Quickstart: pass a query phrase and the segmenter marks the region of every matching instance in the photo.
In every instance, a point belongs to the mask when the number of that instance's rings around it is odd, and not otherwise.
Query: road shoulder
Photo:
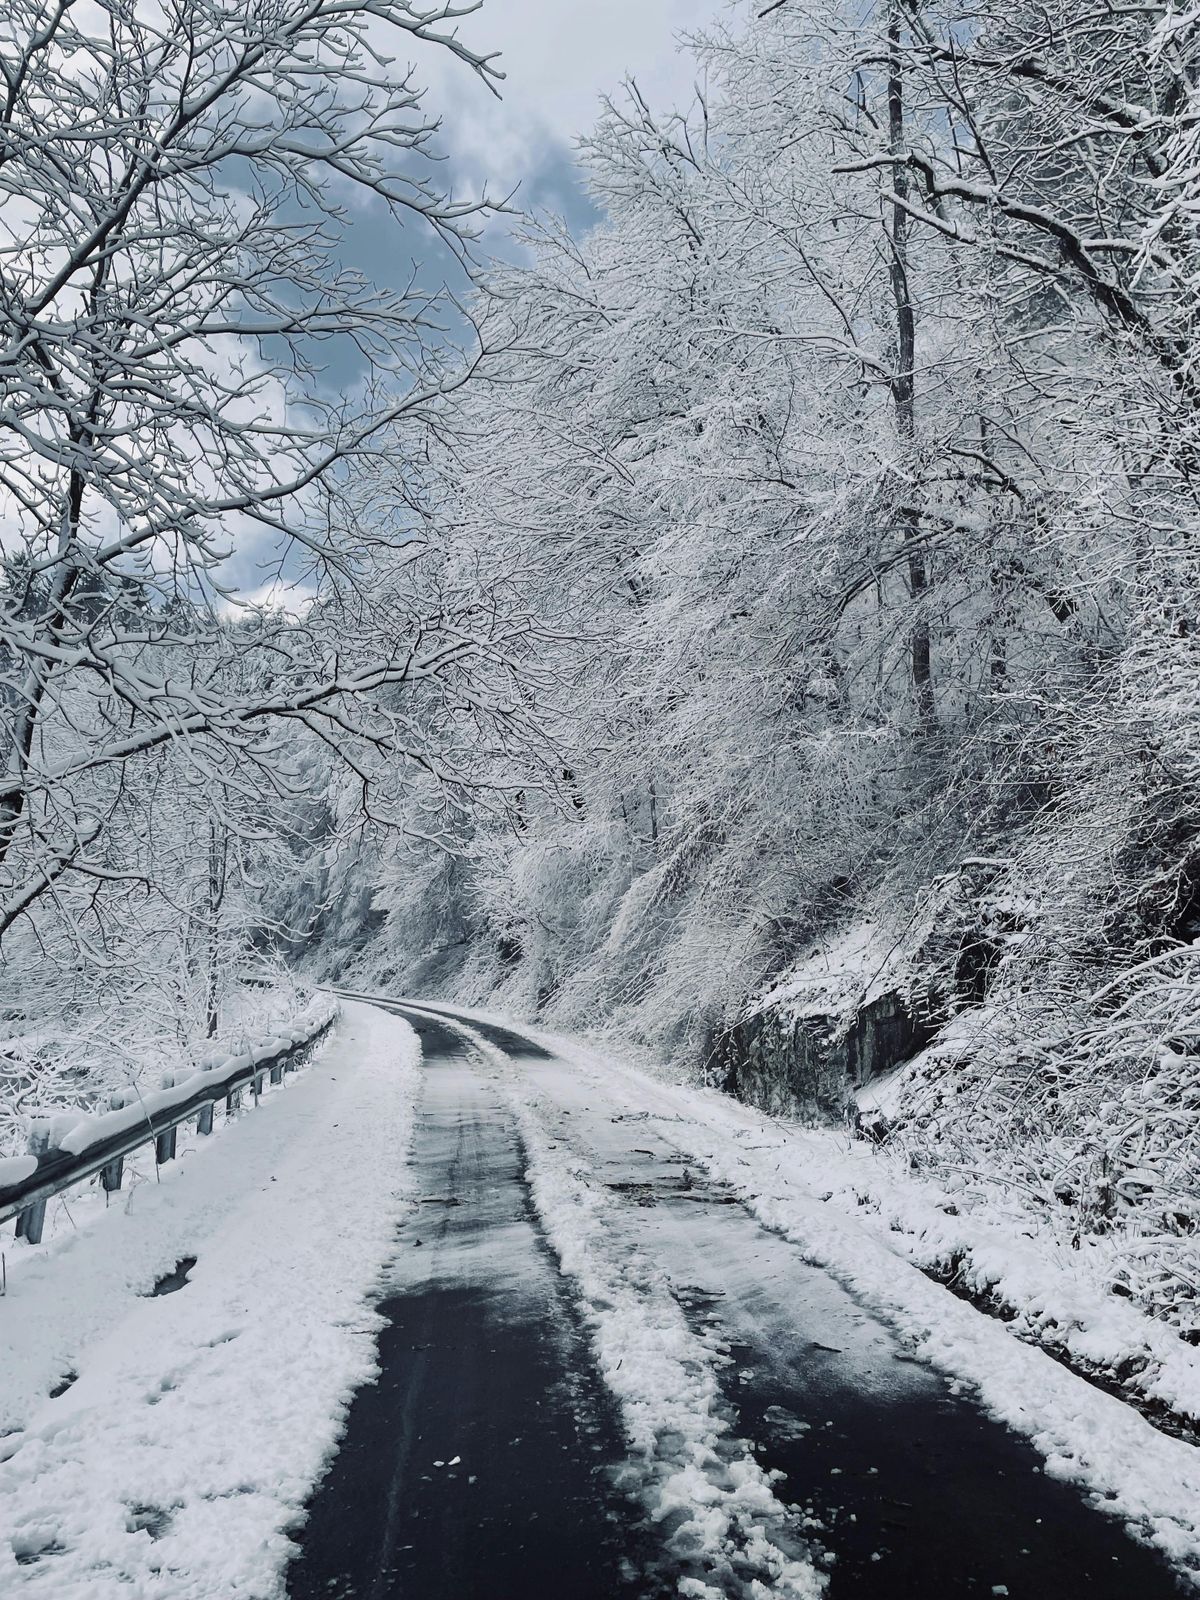
[[[282,1592],[282,1572],[294,1547],[288,1535],[336,1442],[351,1393],[374,1374],[377,1323],[371,1293],[392,1243],[407,1191],[406,1160],[420,1075],[418,1042],[404,1022],[366,1005],[348,1003],[334,1038],[285,1091],[216,1137],[160,1185],[142,1185],[129,1211],[114,1207],[95,1227],[10,1278],[10,1294],[0,1305],[9,1434],[0,1475],[0,1591],[53,1593],[56,1600],[99,1600],[141,1592],[146,1585],[176,1597],[266,1600]],[[180,1292],[146,1298],[147,1280],[189,1255],[197,1258]],[[53,1399],[46,1390],[49,1374],[74,1380]]]

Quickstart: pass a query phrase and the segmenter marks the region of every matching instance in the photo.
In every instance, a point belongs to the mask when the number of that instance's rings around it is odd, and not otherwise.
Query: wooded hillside
[[[1085,1229],[1134,1212],[1148,1229],[1186,1237],[1196,1228],[1200,887],[1197,317],[1198,11],[1168,6],[883,3],[870,12],[832,0],[788,0],[696,42],[697,100],[678,115],[658,112],[627,84],[582,148],[603,224],[581,239],[549,220],[529,228],[527,263],[492,275],[487,304],[509,347],[465,397],[435,495],[451,568],[510,582],[551,633],[535,694],[553,746],[535,765],[503,758],[491,770],[508,803],[470,826],[466,859],[408,844],[368,845],[341,868],[342,909],[325,921],[326,949],[339,965],[647,1041],[770,1103],[834,1111],[858,1078],[928,1046],[887,1111],[920,1160],[997,1171]],[[862,1045],[861,1015],[881,998],[883,1027]]]

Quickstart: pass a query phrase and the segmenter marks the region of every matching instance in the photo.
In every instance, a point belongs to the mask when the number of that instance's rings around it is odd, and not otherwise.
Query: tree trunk
[[[225,893],[227,874],[228,838],[219,832],[215,823],[210,823],[208,874],[208,957],[206,967],[206,1038],[214,1038],[218,1032],[220,1000],[220,915]]]
[[[910,293],[908,245],[909,218],[905,203],[909,192],[909,174],[906,156],[900,22],[894,7],[889,21],[888,98],[889,138],[893,195],[890,224],[890,276],[896,319],[896,350],[891,387],[899,441],[911,458],[915,438],[915,316]],[[906,555],[908,587],[914,614],[909,638],[911,678],[919,718],[926,727],[935,721],[929,622],[924,604],[930,577],[916,509],[909,507],[900,512],[900,532]]]

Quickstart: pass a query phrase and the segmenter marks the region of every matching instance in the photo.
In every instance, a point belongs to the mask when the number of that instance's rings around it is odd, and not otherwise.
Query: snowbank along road
[[[405,1163],[420,1075],[416,1042],[406,1025],[373,1007],[348,1005],[335,1033],[313,1063],[208,1139],[181,1145],[179,1158],[157,1175],[146,1153],[106,1210],[99,1190],[81,1190],[49,1215],[46,1245],[9,1247],[8,1293],[0,1299],[0,1596],[45,1596],[47,1600],[263,1600],[280,1594],[294,1527],[340,1432],[345,1405],[373,1372],[379,1320],[368,1304],[381,1261],[390,1249],[407,1199]]]
[[[0,1315],[0,1593],[72,1600],[483,1600],[574,1599],[796,1600],[1005,1595],[1036,1600],[1194,1594],[1200,1542],[1199,1454],[931,1282],[853,1215],[833,1213],[803,1182],[811,1141],[717,1094],[665,1083],[569,1042],[427,1007],[347,1002],[339,1028],[310,1067],[157,1174],[149,1166],[106,1211],[98,1190],[83,1190],[50,1218],[44,1245],[14,1247]]]
[[[831,1242],[761,1221],[764,1198],[720,1177],[723,1150],[755,1128],[755,1114],[569,1050],[564,1055],[495,1022],[441,1008],[392,1005],[421,1035],[425,1070],[413,1149],[413,1203],[387,1272],[378,1382],[357,1392],[339,1451],[314,1496],[287,1583],[292,1600],[362,1596],[456,1600],[681,1593],[693,1600],[985,1596],[1103,1600],[1191,1591],[1199,1476],[1192,1447],[1169,1438],[894,1259],[888,1293],[864,1294],[879,1241],[845,1236],[846,1271],[828,1271]],[[970,1345],[970,1385],[955,1378],[956,1349]],[[938,1367],[925,1359],[936,1324]]]

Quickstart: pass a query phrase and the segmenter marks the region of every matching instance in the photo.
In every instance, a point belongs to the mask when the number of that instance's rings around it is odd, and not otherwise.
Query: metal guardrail
[[[266,1078],[278,1084],[287,1072],[295,1071],[336,1020],[336,1008],[306,1034],[285,1034],[268,1043],[146,1094],[131,1088],[115,1096],[109,1112],[78,1117],[72,1125],[64,1115],[34,1124],[28,1156],[0,1160],[0,1224],[17,1216],[17,1235],[35,1244],[41,1242],[46,1203],[51,1197],[100,1172],[106,1192],[121,1189],[124,1157],[152,1141],[160,1164],[175,1157],[177,1127],[195,1115],[199,1134],[212,1133],[214,1104],[224,1096],[227,1113],[239,1107],[242,1090],[252,1086],[257,1100]],[[56,1132],[61,1143],[51,1142]]]

